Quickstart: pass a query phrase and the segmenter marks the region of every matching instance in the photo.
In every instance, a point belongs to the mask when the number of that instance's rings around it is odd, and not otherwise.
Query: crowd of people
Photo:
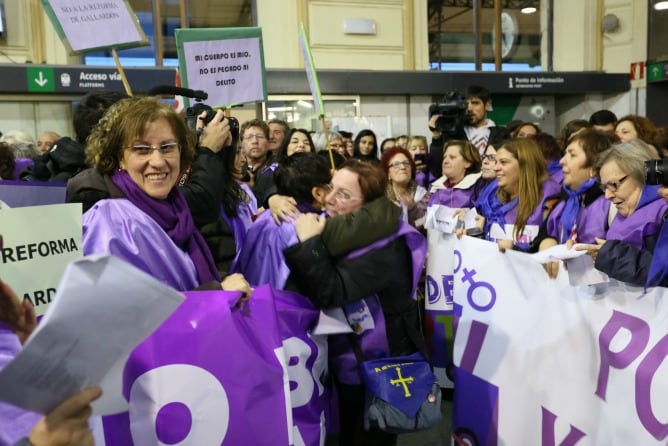
[[[253,287],[265,284],[301,293],[318,309],[343,308],[352,327],[352,314],[382,312],[382,327],[371,329],[357,326],[363,352],[373,355],[427,354],[420,332],[419,309],[416,293],[426,258],[425,224],[429,229],[429,214],[444,206],[459,214],[475,209],[475,225],[465,232],[499,244],[499,248],[533,252],[561,244],[575,244],[594,258],[596,267],[611,277],[635,285],[667,285],[666,267],[652,262],[668,207],[668,189],[645,182],[645,162],[659,159],[668,149],[668,138],[647,119],[633,114],[619,118],[606,109],[566,124],[558,135],[549,135],[533,122],[514,122],[499,127],[487,117],[492,95],[482,86],[467,88],[465,125],[452,129],[442,127],[438,113],[428,117],[431,144],[424,135],[401,135],[378,142],[373,130],[316,132],[290,126],[285,121],[254,119],[244,122],[236,133],[221,110],[206,124],[203,113],[193,129],[166,103],[154,97],[129,97],[116,93],[90,93],[79,103],[74,114],[75,140],[53,134],[40,136],[39,148],[9,131],[0,143],[0,178],[33,181],[67,181],[67,201],[83,203],[83,254],[111,253],[180,291],[215,289],[241,292],[242,302],[252,298]],[[341,444],[395,444],[398,436],[377,430],[365,431],[361,424],[364,395],[348,338],[330,337],[330,365],[338,395]],[[2,319],[9,331],[20,331],[16,315],[23,312],[10,305],[15,298],[5,291]],[[86,405],[99,394],[89,389],[75,404]],[[559,262],[545,265],[551,278],[560,273]],[[376,295],[379,308],[366,301]],[[11,441],[30,435],[27,429]]]

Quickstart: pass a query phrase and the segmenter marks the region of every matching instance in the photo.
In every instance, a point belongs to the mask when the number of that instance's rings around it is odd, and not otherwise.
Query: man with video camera
[[[457,139],[470,141],[482,155],[489,141],[498,141],[507,138],[507,130],[503,127],[497,127],[493,121],[487,117],[487,111],[491,109],[491,98],[488,90],[481,86],[471,85],[466,90],[465,96],[457,91],[448,92],[441,103],[431,105],[429,111],[429,128],[432,133],[432,142],[430,146],[430,158],[429,169],[436,179],[442,175],[441,169],[444,145],[448,140]]]

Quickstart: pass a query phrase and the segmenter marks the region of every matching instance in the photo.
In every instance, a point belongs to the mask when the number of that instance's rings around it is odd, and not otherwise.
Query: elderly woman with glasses
[[[595,267],[612,278],[635,285],[644,285],[647,281],[649,270],[658,236],[668,212],[668,205],[658,193],[659,186],[645,185],[644,162],[657,158],[651,148],[641,141],[636,139],[614,145],[600,155],[594,168],[606,197],[617,210],[617,214],[610,225],[605,239],[597,238],[595,243],[584,245],[575,249],[585,250],[595,259]]]
[[[98,181],[106,186],[108,198],[97,201],[83,216],[83,250],[85,255],[108,253],[121,258],[176,289],[183,291],[202,287],[235,290],[250,294],[250,288],[242,275],[230,275],[221,283],[217,269],[208,246],[195,224],[187,203],[177,184],[180,177],[191,164],[195,156],[195,134],[188,129],[184,120],[167,104],[151,97],[135,97],[120,101],[110,108],[89,137],[86,152],[87,163],[94,168],[97,178],[90,177],[90,181]]]
[[[426,212],[428,200],[430,195],[425,188],[417,184],[416,179],[416,164],[408,150],[400,147],[394,147],[385,151],[381,158],[381,164],[388,178],[387,190],[386,194],[389,199],[401,207],[404,220],[413,226],[421,226],[420,220],[422,220]]]

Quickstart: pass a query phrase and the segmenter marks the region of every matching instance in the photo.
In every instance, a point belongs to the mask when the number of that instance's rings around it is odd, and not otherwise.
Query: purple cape
[[[644,186],[641,197],[637,206],[633,213],[627,217],[617,214],[611,224],[607,234],[607,239],[624,241],[632,245],[638,249],[644,249],[644,238],[659,232],[663,222],[663,217],[668,209],[668,204],[657,193],[658,186]]]
[[[195,266],[188,253],[179,248],[154,220],[126,199],[108,199],[99,201],[83,215],[83,237],[82,242],[84,255],[97,254],[112,254],[130,263],[168,285],[180,291],[196,289],[200,284]]]
[[[25,410],[9,404],[4,403],[0,403],[0,446],[11,446],[22,438],[27,437],[33,427],[40,419],[41,415],[33,412],[29,412]],[[11,362],[21,349],[19,341],[17,337],[11,328],[0,322],[0,369],[4,368],[7,364]]]
[[[601,195],[588,205],[579,209],[576,217],[574,229],[578,243],[583,243],[592,244],[596,243],[595,238],[605,239],[608,225],[608,215],[610,207],[610,201],[606,199],[604,195]],[[560,222],[560,218],[566,203],[565,201],[559,201],[555,206],[547,221],[547,234],[558,241],[562,240],[562,234],[563,230]]]
[[[221,206],[221,216],[227,223],[233,233],[236,247],[236,256],[230,267],[230,273],[235,271],[237,263],[248,232],[253,223],[253,217],[257,212],[257,201],[249,186],[243,182],[238,185],[244,190],[249,198],[249,202],[241,201],[237,207],[237,215],[234,217],[229,217]]]

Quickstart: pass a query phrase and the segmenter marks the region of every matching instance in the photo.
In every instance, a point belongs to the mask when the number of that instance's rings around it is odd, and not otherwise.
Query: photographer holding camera
[[[442,175],[441,168],[444,144],[449,140],[455,139],[462,140],[467,140],[473,144],[482,156],[489,141],[497,141],[507,137],[507,132],[505,128],[496,126],[494,122],[487,117],[487,111],[491,109],[491,99],[489,91],[485,87],[472,85],[467,88],[465,96],[456,90],[446,93],[442,103],[432,104],[429,110],[429,128],[432,134],[432,142],[430,146],[431,161],[430,166],[431,173],[437,178]]]

